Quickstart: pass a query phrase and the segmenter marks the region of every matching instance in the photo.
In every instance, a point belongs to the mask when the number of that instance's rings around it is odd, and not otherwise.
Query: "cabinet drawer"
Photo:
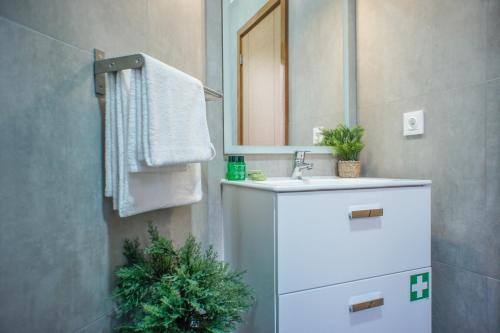
[[[325,333],[401,332],[412,333],[431,333],[431,273],[430,268],[426,268],[374,278],[289,294],[279,296],[279,331],[287,333],[302,333],[306,332]],[[413,298],[410,292],[412,285],[414,289]]]
[[[430,187],[426,186],[413,187],[296,193],[282,193],[277,196],[277,212],[278,230],[277,234],[278,270],[278,293],[281,294],[378,276],[430,266]]]

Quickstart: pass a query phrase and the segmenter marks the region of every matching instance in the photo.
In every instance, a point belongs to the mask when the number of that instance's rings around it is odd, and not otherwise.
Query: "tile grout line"
[[[436,262],[442,265],[444,265],[455,269],[459,269],[468,273],[470,273],[479,276],[480,278],[484,278],[485,287],[486,293],[486,298],[485,303],[486,309],[487,327],[487,332],[490,333],[489,331],[490,331],[489,323],[491,319],[489,316],[489,294],[488,279],[490,279],[500,281],[494,278],[481,274],[477,272],[462,268],[462,267],[445,263],[437,260],[432,261],[434,262]]]
[[[90,54],[92,54],[92,52],[88,50],[83,49],[76,45],[70,43],[51,36],[36,30],[23,24],[8,18],[2,15],[0,15],[0,20],[4,20],[5,22],[10,23],[18,27],[26,30],[27,31],[31,32],[48,39],[54,41],[61,43],[67,46],[80,51]]]
[[[489,303],[490,299],[489,294],[489,286],[488,279],[487,277],[485,282],[486,284],[486,311],[487,325],[487,329],[488,333],[490,330],[490,323],[492,319],[491,317],[490,319],[490,314]],[[490,332],[490,333],[494,333],[492,332]]]
[[[103,313],[96,318],[85,324],[81,327],[75,330],[74,333],[76,333],[80,332],[85,329],[89,327],[103,318],[104,318],[111,315],[108,314],[106,313]]]
[[[358,107],[357,110],[359,113],[359,110],[364,110],[376,107],[385,106],[396,103],[413,99],[422,98],[435,94],[439,94],[451,92],[455,92],[461,89],[474,87],[478,86],[485,85],[492,83],[496,81],[500,81],[500,76],[494,78],[459,86],[441,90],[430,91],[430,92],[420,94],[396,99],[393,100],[383,101],[379,103],[373,103],[362,107]]]
[[[500,281],[500,279],[498,279],[494,277],[480,273],[476,271],[471,270],[461,266],[447,263],[443,262],[439,260],[432,260],[432,262],[436,262],[440,264],[455,268],[470,273],[489,279],[495,280],[496,281]]]
[[[487,129],[489,108],[488,103],[488,87],[491,82],[485,83],[484,92],[484,128],[483,126],[484,134],[483,150],[484,154],[483,176],[485,180],[485,184],[481,188],[484,194],[484,202],[482,203],[482,207],[484,210],[483,223],[488,220],[488,144],[488,134]],[[486,276],[485,280],[486,286],[486,315],[488,323],[487,331],[489,331],[489,322],[490,322],[488,305],[489,301],[488,293],[488,281]],[[485,36],[486,44],[487,46],[488,32],[488,20],[486,20],[486,34]],[[485,65],[488,69],[488,51],[486,51],[484,57],[485,55]],[[488,10],[489,4],[489,0],[486,6]]]

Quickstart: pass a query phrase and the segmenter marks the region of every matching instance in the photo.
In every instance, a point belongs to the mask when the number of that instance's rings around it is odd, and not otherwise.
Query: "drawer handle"
[[[379,307],[383,305],[384,305],[384,298],[383,297],[379,298],[350,305],[349,310],[351,312],[356,312],[366,310],[372,308]]]
[[[353,210],[350,212],[350,216],[353,220],[355,218],[359,218],[378,217],[383,216],[383,208],[377,208],[373,209],[367,209],[357,210]]]

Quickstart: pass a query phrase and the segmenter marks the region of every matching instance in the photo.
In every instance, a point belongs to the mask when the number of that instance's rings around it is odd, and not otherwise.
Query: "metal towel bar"
[[[144,57],[140,54],[136,54],[113,58],[105,59],[105,52],[94,48],[94,56],[95,60],[94,64],[95,92],[96,96],[101,97],[105,95],[105,73],[119,71],[127,69],[132,69],[141,68],[145,62]],[[206,101],[211,101],[220,99],[223,97],[222,93],[208,87],[204,87],[205,97]]]

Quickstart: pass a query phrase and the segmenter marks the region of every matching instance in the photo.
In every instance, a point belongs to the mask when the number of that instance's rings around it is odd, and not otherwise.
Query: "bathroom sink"
[[[223,180],[222,183],[277,192],[311,191],[314,190],[328,190],[358,188],[400,187],[403,186],[413,186],[426,185],[432,182],[428,180],[393,179],[381,178],[363,178],[365,177],[355,178],[325,177],[305,177],[302,179],[293,179],[289,177],[278,177],[274,178],[269,178],[264,181],[253,181],[249,180],[241,181],[233,181]]]
[[[385,181],[385,179],[369,178],[351,178],[329,177],[320,177],[297,179],[285,178],[270,178],[269,180],[263,181],[260,183],[278,186],[302,186],[306,185],[331,184],[348,184],[371,183],[377,183],[381,181]],[[395,179],[388,179],[388,181],[398,181]]]

